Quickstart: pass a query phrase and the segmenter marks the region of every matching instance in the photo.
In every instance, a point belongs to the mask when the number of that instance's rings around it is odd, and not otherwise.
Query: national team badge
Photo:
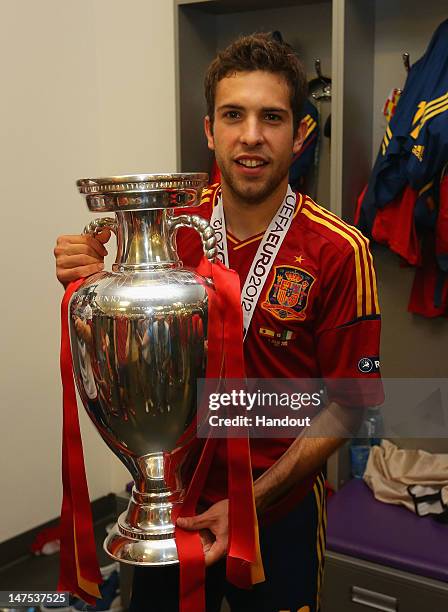
[[[274,279],[266,295],[265,301],[261,304],[262,308],[270,312],[277,318],[282,321],[289,320],[303,320],[306,318],[305,311],[307,306],[309,293],[312,286],[316,279],[309,273],[297,267],[289,266],[275,266],[274,275]]]

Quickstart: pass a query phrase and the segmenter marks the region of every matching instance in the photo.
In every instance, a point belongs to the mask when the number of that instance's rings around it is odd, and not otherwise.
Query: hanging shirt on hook
[[[426,52],[411,68],[397,106],[395,114],[386,130],[363,202],[361,218],[361,228],[370,234],[376,210],[394,200],[408,183],[413,189],[421,190],[441,168],[448,155],[448,64],[446,60],[448,53],[448,19],[436,29]]]
[[[307,100],[304,106],[304,113],[302,121],[304,121],[307,127],[306,135],[302,146],[298,153],[293,158],[290,168],[289,181],[293,189],[303,192],[307,191],[307,179],[313,166],[315,160],[316,148],[318,142],[319,128],[318,112],[315,106],[311,102]]]

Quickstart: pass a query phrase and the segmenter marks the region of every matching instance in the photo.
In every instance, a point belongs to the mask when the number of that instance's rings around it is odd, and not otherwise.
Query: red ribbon
[[[205,568],[202,542],[198,531],[188,531],[175,526],[175,535],[180,567],[180,579],[179,583],[180,595],[180,612],[200,612],[205,611]],[[222,311],[220,295],[206,285],[209,303],[208,309],[207,358],[206,378],[218,379],[221,373],[223,352],[223,330]],[[217,440],[213,438],[208,438],[205,443],[195,471],[190,482],[184,501],[179,512],[172,513],[174,522],[179,516],[185,517],[194,515],[199,497],[202,492],[216,446]],[[211,274],[211,264],[204,258],[197,269],[198,273],[204,276]]]
[[[228,580],[236,586],[249,589],[252,585],[251,570],[251,564],[256,561],[256,550],[254,526],[254,510],[252,497],[253,483],[250,456],[249,438],[233,438],[227,437],[228,486],[229,508],[229,547],[226,567]],[[213,279],[218,292],[222,292],[225,297],[224,313],[225,373],[225,378],[243,380],[245,376],[243,345],[243,316],[240,302],[241,296],[240,280],[236,273],[228,274],[228,270],[219,263],[214,269]]]
[[[69,305],[71,297],[85,280],[81,279],[67,286],[61,305],[61,338],[60,365],[63,390],[63,428],[62,461],[63,497],[60,523],[61,531],[61,544],[60,571],[58,590],[69,591],[81,597],[88,603],[95,604],[96,597],[100,597],[98,585],[103,582],[97,560],[92,517],[84,463],[83,452],[75,390],[69,332]]]
[[[243,348],[243,324],[240,300],[240,283],[238,275],[218,262],[214,264],[203,258],[197,270],[199,274],[212,278],[215,291],[208,289],[209,307],[207,378],[245,379]],[[257,559],[257,551],[254,521],[253,485],[248,438],[227,438],[229,518],[229,548],[226,567],[228,580],[237,586],[248,589],[252,586],[251,566]],[[205,570],[203,552],[199,534],[176,528],[176,539],[180,564],[180,612],[205,612]],[[189,516],[193,515],[208,472],[217,441],[213,438],[208,438],[189,488],[179,516]]]

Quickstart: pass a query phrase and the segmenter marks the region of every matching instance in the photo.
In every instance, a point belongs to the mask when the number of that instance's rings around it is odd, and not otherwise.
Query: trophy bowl
[[[94,235],[108,227],[117,235],[117,256],[111,272],[103,271],[88,278],[75,292],[69,306],[69,320],[74,373],[79,394],[91,420],[106,443],[128,469],[134,481],[129,505],[105,540],[104,548],[115,560],[136,565],[166,565],[178,562],[174,533],[175,521],[190,477],[203,446],[196,436],[196,379],[205,377],[208,310],[210,282],[193,271],[183,267],[176,250],[175,234],[179,227],[191,227],[201,234],[205,255],[212,261],[216,255],[216,242],[212,228],[206,220],[194,215],[174,215],[175,209],[198,205],[208,178],[206,174],[165,174],[161,175],[134,175],[78,180],[79,192],[85,195],[90,211],[113,212],[116,216],[97,219],[87,226],[83,232]]]

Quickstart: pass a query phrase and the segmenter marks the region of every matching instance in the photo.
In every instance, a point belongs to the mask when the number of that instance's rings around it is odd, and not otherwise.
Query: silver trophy
[[[114,212],[116,216],[97,219],[85,228],[84,233],[94,235],[106,228],[112,229],[117,239],[117,256],[111,272],[100,272],[88,278],[73,295],[69,309],[71,343],[76,384],[86,410],[105,442],[127,467],[135,481],[129,506],[104,542],[105,549],[114,559],[136,565],[164,565],[178,562],[174,533],[173,510],[181,503],[188,483],[184,481],[193,470],[201,450],[196,434],[196,380],[205,376],[206,363],[208,308],[207,280],[183,266],[176,251],[176,230],[181,227],[193,228],[201,234],[205,256],[212,261],[216,255],[216,239],[208,221],[194,215],[174,215],[175,209],[198,205],[208,177],[205,173],[125,176],[78,180],[79,192],[85,195],[89,209],[95,212]]]

